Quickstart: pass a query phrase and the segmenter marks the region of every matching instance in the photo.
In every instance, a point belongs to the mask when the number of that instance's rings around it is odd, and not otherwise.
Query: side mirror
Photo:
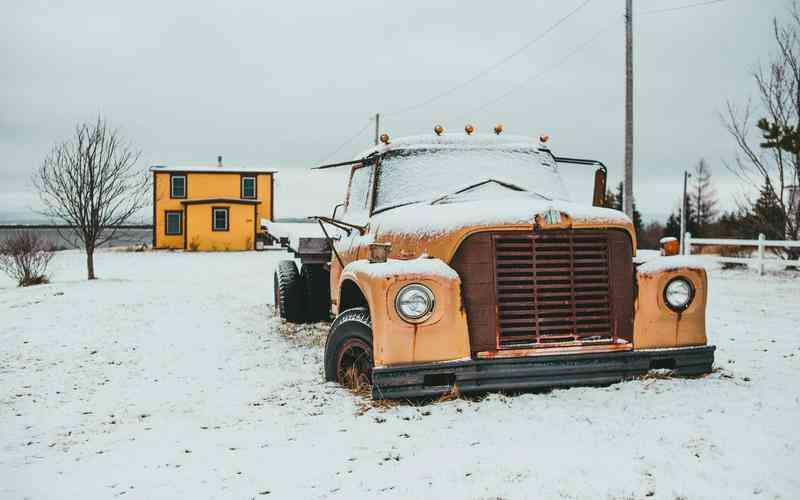
[[[601,207],[605,206],[606,180],[606,173],[603,168],[598,168],[595,173],[594,180],[593,206]]]
[[[336,219],[336,215],[339,208],[344,207],[345,203],[343,202],[336,205],[335,206],[332,214],[331,219]]]

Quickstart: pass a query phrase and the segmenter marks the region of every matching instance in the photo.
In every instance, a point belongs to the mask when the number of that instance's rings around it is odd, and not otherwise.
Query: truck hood
[[[459,231],[469,227],[528,226],[533,227],[536,215],[552,211],[556,211],[569,217],[574,225],[598,227],[607,226],[631,226],[631,220],[624,213],[617,210],[576,204],[558,200],[547,200],[532,198],[507,198],[503,199],[472,201],[459,203],[435,204],[415,204],[397,208],[372,216],[372,222],[377,234],[385,234],[431,236],[442,235]]]
[[[469,234],[489,230],[533,230],[534,224],[545,220],[554,222],[554,227],[564,227],[563,223],[574,228],[614,228],[628,231],[635,249],[635,233],[630,219],[623,213],[616,210],[576,204],[564,201],[539,199],[531,197],[509,197],[505,199],[483,200],[441,204],[417,204],[391,209],[373,216],[370,223],[370,232],[376,242],[393,243],[392,256],[398,258],[412,258],[424,254],[449,262],[460,244]]]

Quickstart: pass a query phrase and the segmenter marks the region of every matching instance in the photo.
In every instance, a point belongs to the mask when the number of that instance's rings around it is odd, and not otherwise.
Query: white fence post
[[[685,255],[691,255],[691,242],[692,236],[690,232],[686,232],[683,241],[683,252],[681,252]]]
[[[759,274],[762,275],[764,274],[764,268],[765,242],[764,244],[766,238],[764,233],[760,233],[758,238],[759,242],[758,244]]]

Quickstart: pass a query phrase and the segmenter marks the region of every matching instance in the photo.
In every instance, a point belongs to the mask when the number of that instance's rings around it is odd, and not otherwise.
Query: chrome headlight
[[[401,318],[409,322],[415,323],[423,321],[428,318],[434,309],[435,301],[433,292],[426,286],[419,284],[410,284],[403,287],[398,293],[395,300],[395,307],[397,312]]]
[[[668,282],[664,290],[664,299],[669,308],[677,312],[683,311],[689,307],[694,297],[695,291],[693,286],[690,281],[682,277],[676,277]]]

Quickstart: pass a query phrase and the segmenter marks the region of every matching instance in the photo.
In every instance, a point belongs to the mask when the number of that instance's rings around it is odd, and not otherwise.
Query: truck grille
[[[493,233],[497,335],[497,349],[534,347],[561,343],[612,342],[615,338],[609,289],[609,245],[607,233],[583,231],[557,231],[537,233]]]

